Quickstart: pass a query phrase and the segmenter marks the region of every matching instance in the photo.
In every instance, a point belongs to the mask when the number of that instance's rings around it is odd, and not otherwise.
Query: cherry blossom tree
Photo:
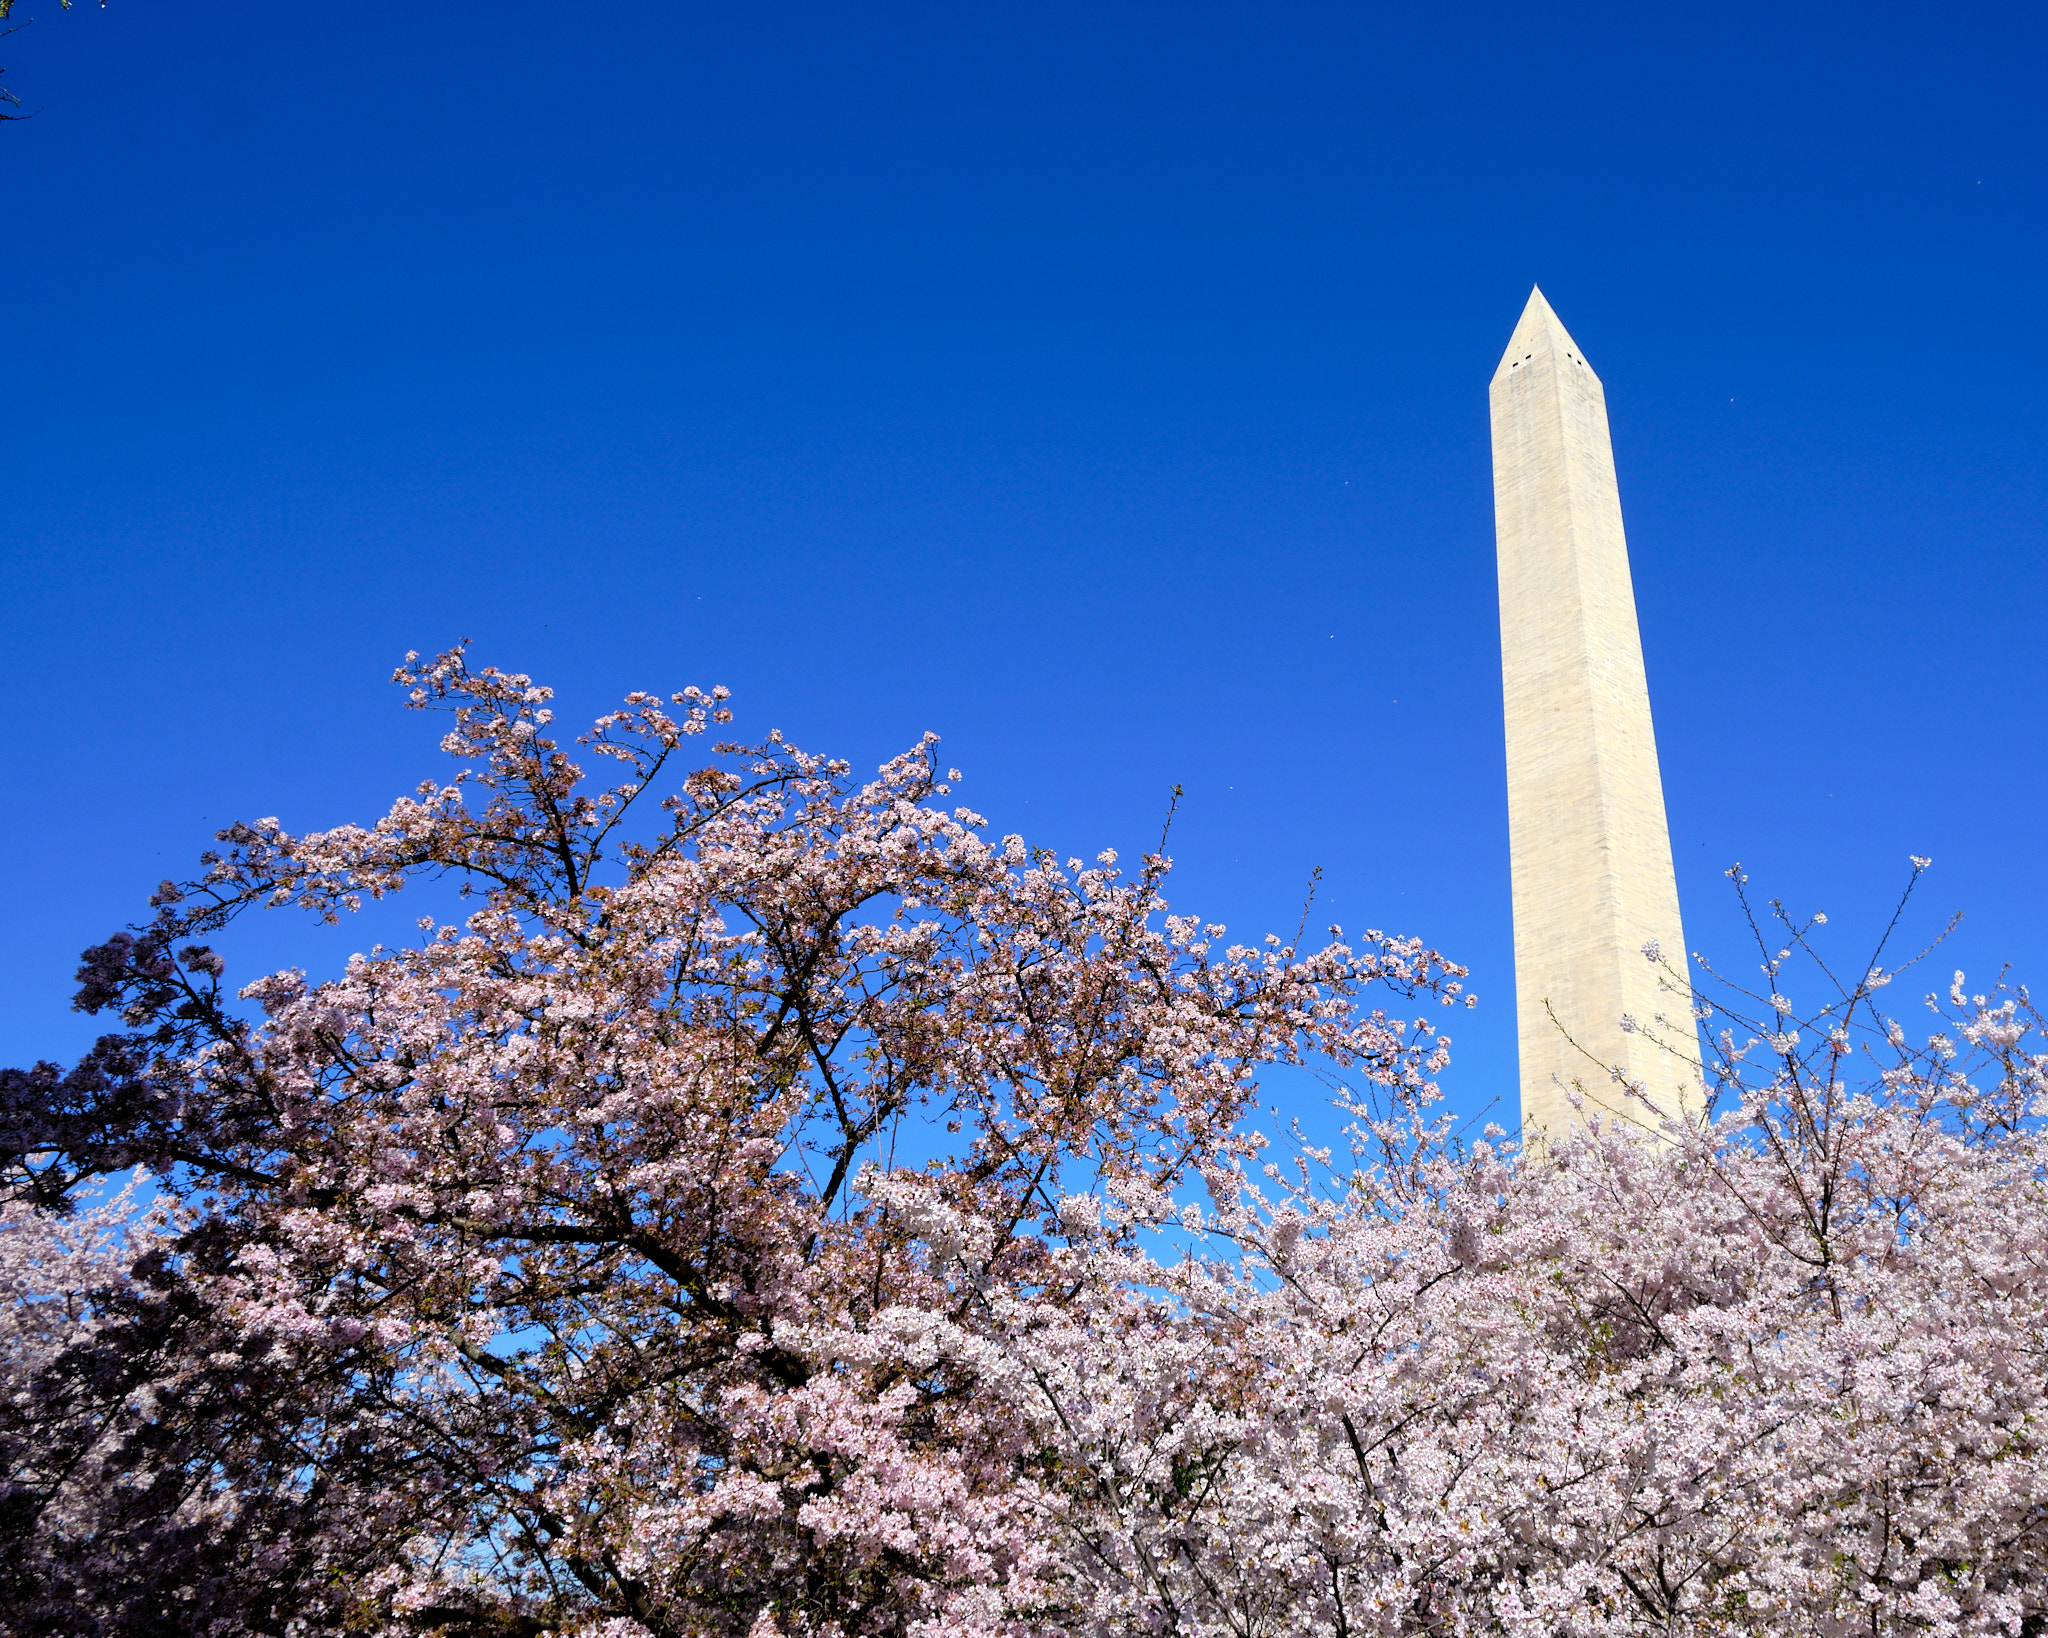
[[[2026,992],[1954,986],[1924,1041],[1884,1009],[1883,954],[1838,976],[1809,925],[1758,917],[1764,983],[1705,992],[1675,953],[1646,952],[1716,1046],[1669,1039],[1715,1094],[1714,1118],[1593,1122],[1522,1152],[1499,1130],[1463,1146],[1433,1084],[1450,1046],[1430,1018],[1465,995],[1462,969],[1406,938],[1245,943],[1166,904],[1167,859],[1063,861],[987,832],[926,740],[867,780],[781,740],[687,751],[730,720],[723,691],[631,696],[569,750],[554,739],[547,690],[449,652],[399,671],[414,708],[446,713],[455,778],[422,786],[370,827],[292,835],[272,820],[231,828],[197,880],[160,888],[153,919],[86,953],[78,1004],[122,1020],[81,1062],[0,1076],[7,1399],[0,1425],[7,1631],[722,1634],[2029,1632],[2042,1628],[2048,1539],[2048,1199],[2040,1137],[2048,1068]],[[289,971],[230,988],[211,938],[252,908],[296,906],[330,920],[408,887],[461,907],[323,982]],[[1347,1111],[1347,1150],[1253,1129],[1262,1075],[1312,1065]],[[100,1196],[141,1167],[154,1203]]]
[[[400,671],[414,707],[452,713],[444,747],[466,765],[450,784],[423,786],[373,826],[295,837],[271,821],[232,829],[199,882],[162,888],[153,922],[87,952],[79,1004],[127,1023],[68,1074],[46,1065],[8,1078],[4,1117],[17,1197],[50,1209],[111,1169],[143,1165],[183,1208],[97,1399],[165,1444],[133,1451],[126,1485],[160,1501],[149,1525],[190,1535],[144,1577],[104,1517],[130,1494],[103,1478],[19,1492],[27,1539],[77,1566],[46,1618],[134,1626],[521,1629],[902,1631],[924,1622],[993,1629],[1068,1596],[1043,1497],[1064,1482],[989,1316],[1018,1293],[1050,1313],[1068,1301],[1052,1258],[1074,1240],[1069,1197],[1167,1199],[1227,1143],[1263,1065],[1317,1054],[1416,1087],[1442,1058],[1439,1038],[1362,1006],[1368,985],[1452,1000],[1460,973],[1412,942],[1219,948],[1222,930],[1164,914],[1162,857],[1128,876],[987,839],[922,744],[867,780],[781,742],[729,747],[663,789],[676,753],[728,714],[722,692],[632,697],[581,741],[623,777],[598,791],[550,735],[547,691],[450,653]],[[329,983],[278,973],[239,991],[263,1016],[243,1018],[204,939],[250,906],[296,904],[330,919],[421,876],[450,877],[474,904],[460,924],[427,923],[416,948],[363,955]],[[1137,1217],[1083,1237],[1110,1252],[1135,1244]],[[168,1416],[149,1402],[168,1378],[186,1395]],[[185,1336],[147,1305],[177,1307]]]

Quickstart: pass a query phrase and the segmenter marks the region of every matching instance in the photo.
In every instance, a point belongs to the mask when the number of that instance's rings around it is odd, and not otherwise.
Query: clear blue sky
[[[1912,851],[1933,855],[1928,908],[1968,910],[1967,961],[2048,978],[2042,836],[2048,409],[2040,319],[2048,286],[2048,14],[2033,6],[421,6],[384,9],[20,1],[0,62],[35,119],[0,128],[9,307],[1,455],[7,864],[0,1060],[74,1052],[95,1026],[65,1011],[76,950],[126,920],[230,818],[274,813],[296,829],[367,817],[443,759],[383,680],[400,654],[474,636],[479,656],[554,681],[578,716],[635,687],[730,684],[743,727],[871,762],[934,728],[993,824],[1071,852],[1144,848],[1181,782],[1176,902],[1249,932],[1291,928],[1310,868],[1325,866],[1324,919],[1416,932],[1472,965],[1483,1008],[1458,1020],[1457,1097],[1513,1096],[1510,938],[1485,386],[1531,284],[1539,281],[1606,381],[1690,942],[1735,951],[1723,866],[1859,929],[1883,911]],[[240,960],[331,962],[369,935],[277,922],[243,941]]]

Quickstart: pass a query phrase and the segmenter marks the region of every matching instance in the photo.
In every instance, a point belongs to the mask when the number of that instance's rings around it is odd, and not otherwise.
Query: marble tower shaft
[[[1671,1113],[1697,1103],[1696,1077],[1683,1061],[1622,1024],[1626,1015],[1668,1042],[1690,1045],[1694,1032],[1684,996],[1660,988],[1660,970],[1641,953],[1654,940],[1677,971],[1686,971],[1686,954],[1602,384],[1539,290],[1533,292],[1490,387],[1505,712],[1522,1121],[1525,1138],[1562,1130],[1573,1114],[1566,1088],[1578,1084],[1587,1113],[1613,1111],[1641,1121],[1646,1115],[1611,1079],[1617,1068]]]

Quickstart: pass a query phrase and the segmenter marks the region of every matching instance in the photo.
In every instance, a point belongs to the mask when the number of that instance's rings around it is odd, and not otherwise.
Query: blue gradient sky
[[[1742,960],[1722,870],[1732,860],[1845,935],[1881,918],[1913,852],[1933,855],[1927,911],[1967,910],[1962,964],[2048,975],[2042,833],[2048,411],[2040,323],[2048,254],[2048,15],[2033,7],[429,6],[363,14],[300,6],[22,3],[38,20],[0,45],[7,83],[38,116],[0,130],[10,303],[1,461],[7,881],[0,1059],[73,1052],[96,1026],[65,1011],[76,950],[128,918],[230,818],[274,813],[296,829],[367,817],[442,760],[383,680],[400,654],[474,636],[479,656],[554,681],[577,716],[634,687],[730,684],[742,725],[871,763],[932,727],[994,825],[1074,853],[1149,845],[1178,781],[1177,902],[1249,934],[1293,927],[1310,869],[1325,867],[1321,918],[1416,932],[1472,965],[1482,1008],[1459,1018],[1451,1091],[1468,1107],[1512,1088],[1513,1010],[1485,385],[1533,280],[1541,284],[1607,383],[1689,941]],[[277,920],[242,937],[237,961],[329,963],[373,934]]]

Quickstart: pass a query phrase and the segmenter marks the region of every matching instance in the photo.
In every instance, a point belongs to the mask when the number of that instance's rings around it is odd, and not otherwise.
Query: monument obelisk
[[[1685,996],[1659,987],[1664,974],[1642,952],[1653,941],[1681,974],[1686,956],[1603,387],[1539,290],[1533,292],[1489,387],[1505,710],[1522,1122],[1525,1142],[1560,1132],[1575,1118],[1570,1091],[1576,1087],[1586,1114],[1653,1119],[1614,1082],[1614,1070],[1639,1084],[1670,1115],[1697,1104],[1697,1083],[1682,1058],[1652,1043],[1645,1029],[1671,1044],[1690,1046],[1694,1028]]]

